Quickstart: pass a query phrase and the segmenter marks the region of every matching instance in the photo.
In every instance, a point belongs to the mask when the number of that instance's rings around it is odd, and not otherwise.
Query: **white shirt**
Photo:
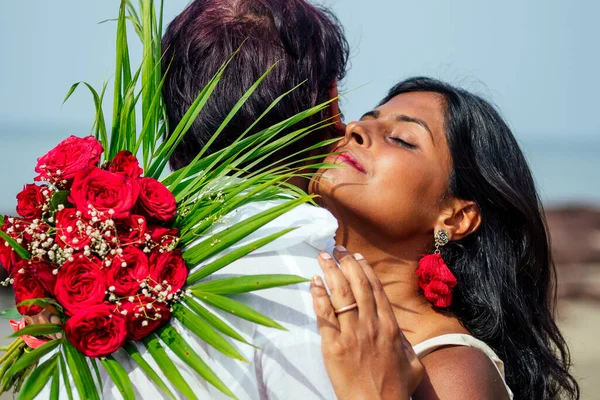
[[[235,395],[240,399],[335,399],[335,395],[323,363],[320,337],[317,327],[308,282],[295,285],[258,291],[233,297],[283,325],[289,331],[283,331],[258,325],[206,306],[239,332],[248,342],[254,344],[257,348],[228,339],[249,362],[245,363],[229,358],[205,343],[172,318],[172,324]],[[268,274],[294,274],[308,278],[321,273],[317,260],[319,250],[332,250],[337,223],[335,219],[327,210],[304,204],[281,216],[258,230],[228,251],[258,239],[290,227],[299,227],[293,231],[231,264],[213,275],[213,279],[241,275]],[[144,399],[155,399],[166,398],[159,390],[131,360],[117,354],[117,358],[129,373],[137,398]],[[198,398],[224,399],[228,398],[193,371],[167,348],[168,353]],[[221,225],[213,229],[214,233],[282,202],[276,201],[249,203],[226,217]],[[107,376],[103,381],[104,398],[121,398],[119,391]],[[174,392],[183,398],[168,382],[152,358],[140,344],[137,348]],[[193,267],[192,272],[202,267]]]

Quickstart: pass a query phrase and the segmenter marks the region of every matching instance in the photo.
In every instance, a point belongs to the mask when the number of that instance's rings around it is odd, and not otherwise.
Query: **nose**
[[[346,126],[345,139],[346,143],[350,143],[353,142],[358,145],[368,147],[371,143],[370,137],[367,130],[362,121],[353,121]]]

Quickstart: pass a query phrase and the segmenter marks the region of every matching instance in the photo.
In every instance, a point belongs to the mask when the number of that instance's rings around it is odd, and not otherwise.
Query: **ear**
[[[475,202],[452,198],[448,203],[440,215],[435,227],[437,230],[444,229],[449,233],[450,241],[455,241],[460,240],[476,231],[479,227],[481,223],[481,216],[479,208]]]
[[[334,99],[329,105],[329,115],[334,118],[334,122],[333,129],[340,133],[341,137],[345,134],[346,126],[342,121],[339,106],[339,97],[337,84],[337,80],[330,85],[329,91],[329,99]]]

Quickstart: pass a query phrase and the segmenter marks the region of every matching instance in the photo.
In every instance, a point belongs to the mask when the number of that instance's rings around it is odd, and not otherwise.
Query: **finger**
[[[354,256],[349,253],[343,246],[336,246],[334,250],[334,255],[340,265],[340,268],[351,286],[352,292],[357,302],[359,319],[365,320],[377,318],[377,309],[370,281],[364,272],[361,266]]]
[[[339,334],[340,328],[339,323],[332,304],[328,295],[321,277],[316,276],[311,280],[310,289],[311,295],[313,299],[313,306],[317,320],[317,325],[323,341],[325,343],[334,339]]]
[[[33,318],[37,318],[37,319],[36,323],[41,324],[49,324],[51,320],[52,315],[49,311],[45,310],[42,311]]]
[[[382,284],[379,278],[367,260],[359,253],[355,253],[354,256],[370,283],[372,290],[372,294],[376,304],[377,314],[382,320],[392,321],[397,324],[391,304],[385,292]]]
[[[318,261],[323,271],[325,281],[330,290],[331,294],[330,300],[334,310],[338,310],[356,303],[352,290],[349,283],[331,255],[326,252],[320,252]],[[350,329],[357,326],[358,320],[358,313],[356,308],[342,312],[336,312],[341,330]]]

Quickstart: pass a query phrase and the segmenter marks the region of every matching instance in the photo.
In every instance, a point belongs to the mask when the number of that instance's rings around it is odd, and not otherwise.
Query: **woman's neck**
[[[422,242],[427,239],[412,238],[400,244],[395,244],[378,236],[377,232],[369,231],[361,228],[360,232],[353,230],[351,226],[341,224],[336,234],[336,243],[345,247],[352,253],[361,253],[370,264],[381,281],[387,296],[392,305],[397,322],[409,341],[414,344],[435,336],[446,333],[468,333],[454,317],[440,313],[432,307],[420,290],[416,273],[418,266],[419,252],[415,250],[423,247]]]

